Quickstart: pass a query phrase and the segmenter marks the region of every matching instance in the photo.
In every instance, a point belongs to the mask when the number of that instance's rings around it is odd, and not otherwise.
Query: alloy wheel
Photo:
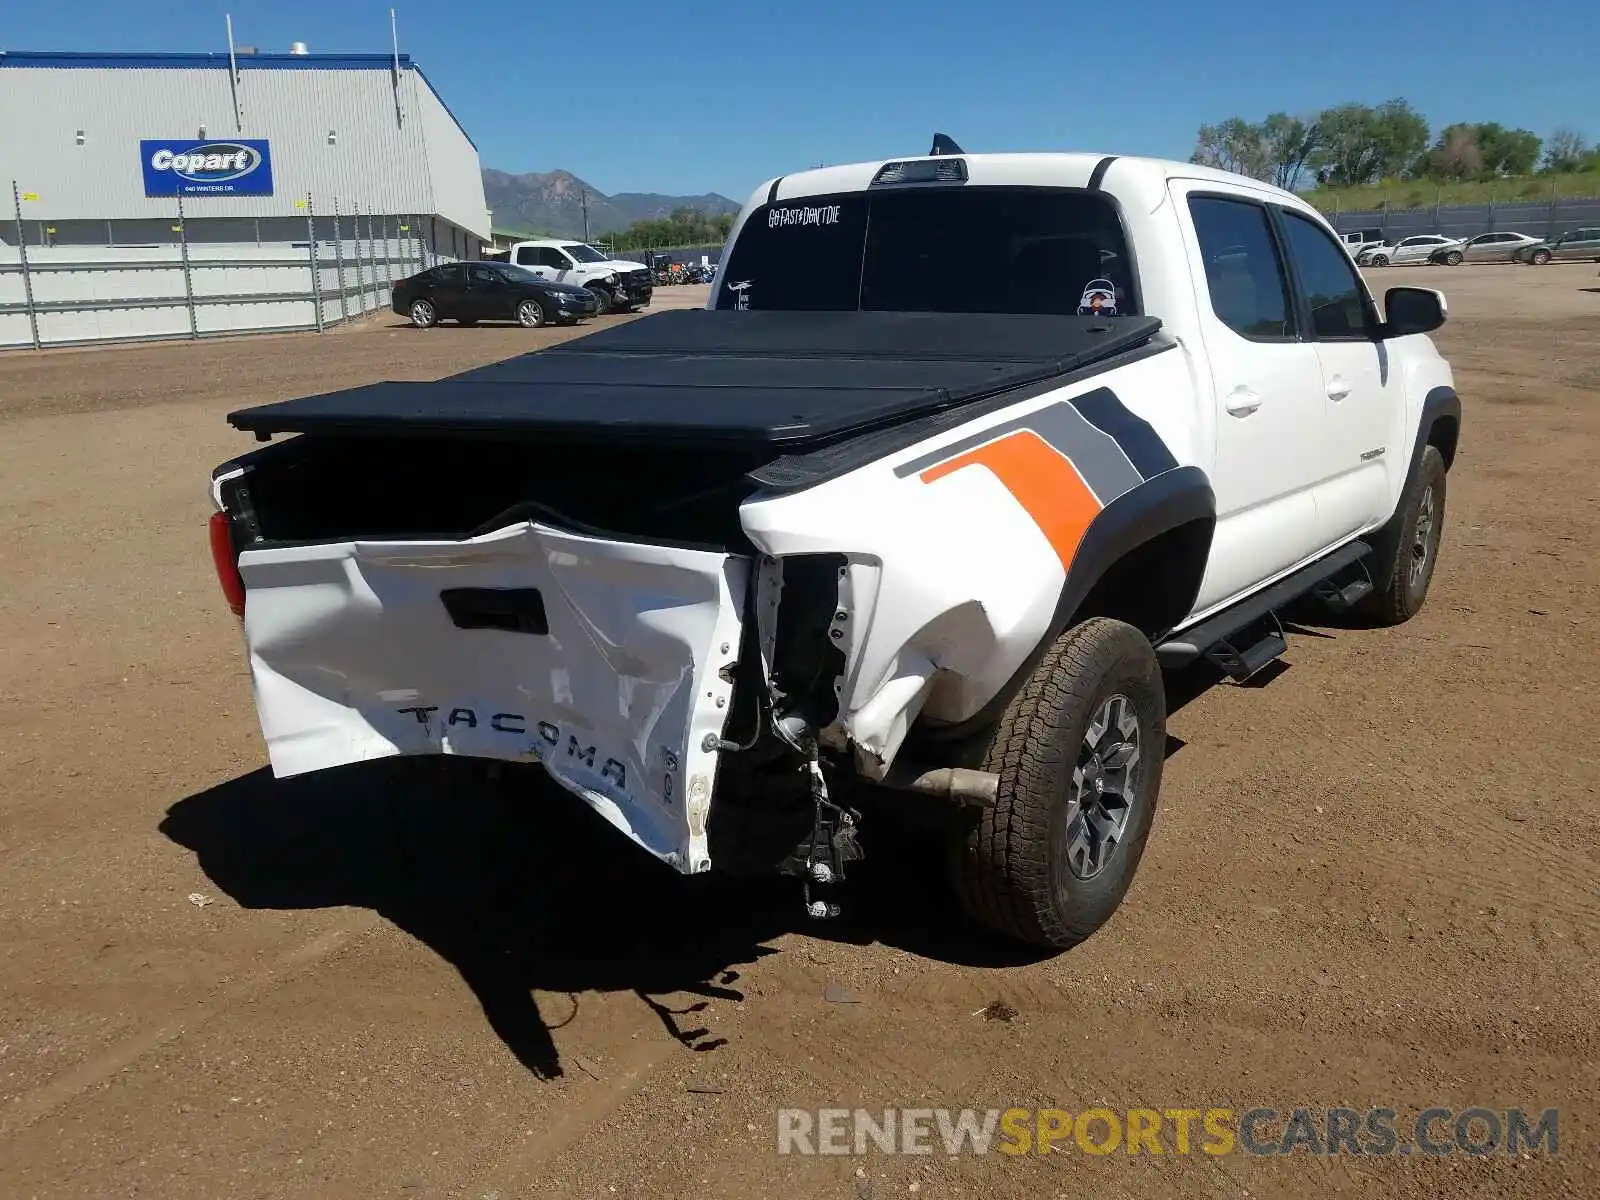
[[[1411,549],[1411,560],[1409,570],[1409,581],[1414,588],[1422,579],[1429,563],[1433,547],[1433,534],[1437,515],[1435,490],[1430,484],[1419,501]]]
[[[1074,875],[1085,881],[1103,872],[1125,835],[1136,800],[1141,754],[1141,738],[1136,710],[1130,698],[1119,693],[1108,698],[1097,708],[1086,729],[1072,776],[1072,792],[1065,832],[1068,862]]]

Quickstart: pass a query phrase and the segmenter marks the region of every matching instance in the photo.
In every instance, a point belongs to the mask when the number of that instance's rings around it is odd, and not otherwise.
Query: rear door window
[[[1064,188],[912,188],[805,198],[762,205],[751,213],[729,255],[717,301],[718,308],[1130,315],[1139,312],[1134,274],[1117,211],[1105,195]]]
[[[1286,277],[1266,208],[1251,201],[1192,195],[1189,206],[1201,252],[1211,306],[1218,319],[1239,335],[1251,340],[1276,341],[1293,339],[1295,333]]]

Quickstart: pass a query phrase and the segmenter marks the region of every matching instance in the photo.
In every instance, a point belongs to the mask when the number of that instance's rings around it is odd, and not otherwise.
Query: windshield
[[[579,263],[595,263],[608,261],[606,256],[587,244],[577,243],[573,244],[563,244],[562,249]]]
[[[761,205],[746,220],[724,267],[717,308],[766,310],[1032,313],[1126,315],[1140,311],[1122,226],[1111,200],[1099,193],[1036,187],[963,187],[844,193]]]

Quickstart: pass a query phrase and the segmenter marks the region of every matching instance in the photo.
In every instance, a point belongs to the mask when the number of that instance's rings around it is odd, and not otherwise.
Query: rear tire
[[[1534,251],[1531,257],[1532,264],[1541,266],[1548,264],[1551,260],[1551,254],[1545,250]]]
[[[1403,515],[1398,549],[1387,579],[1375,580],[1376,588],[1364,601],[1364,612],[1376,622],[1385,625],[1401,624],[1415,616],[1425,601],[1437,559],[1445,514],[1446,470],[1441,452],[1434,445],[1426,445],[1416,471],[1403,493],[1399,510]]]
[[[436,325],[438,321],[438,313],[435,305],[429,300],[420,298],[413,301],[409,309],[409,318],[414,327],[420,329],[427,329]]]
[[[1133,625],[1096,617],[1067,631],[1052,646],[1005,711],[984,756],[983,767],[1000,775],[995,807],[961,812],[952,840],[952,875],[963,908],[976,921],[1012,938],[1054,949],[1065,949],[1087,939],[1113,915],[1131,883],[1151,827],[1164,760],[1166,707],[1161,673],[1150,641]]]
[[[1461,252],[1457,251],[1452,251],[1445,256],[1444,261],[1447,266],[1459,266],[1463,261],[1463,256]]]

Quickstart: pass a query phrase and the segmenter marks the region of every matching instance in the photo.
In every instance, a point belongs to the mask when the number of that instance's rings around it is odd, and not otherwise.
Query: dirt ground
[[[427,379],[503,357],[560,335],[511,329],[408,331],[387,318],[336,334],[0,355],[0,1197],[550,1197],[1227,1196],[1580,1197],[1600,1193],[1600,765],[1594,745],[1600,568],[1600,281],[1591,265],[1376,270],[1375,287],[1419,280],[1447,290],[1453,317],[1436,339],[1455,364],[1465,415],[1441,560],[1426,611],[1404,628],[1373,632],[1309,618],[1292,628],[1286,666],[1258,688],[1173,679],[1172,754],[1150,847],[1124,908],[1091,942],[1053,959],[1006,959],[959,927],[927,846],[889,821],[835,925],[806,925],[792,886],[678,879],[641,857],[566,795],[524,783],[490,795],[465,789],[457,772],[391,765],[275,783],[265,769],[238,628],[218,593],[205,542],[209,468],[250,445],[223,420],[230,409],[383,378]],[[1049,1155],[780,1157],[777,1109],[856,1106],[1086,1108],[1560,1108],[1558,1156],[1409,1158],[1086,1155],[1068,1142]],[[981,1013],[995,1000],[1016,1012],[1008,1022]]]

